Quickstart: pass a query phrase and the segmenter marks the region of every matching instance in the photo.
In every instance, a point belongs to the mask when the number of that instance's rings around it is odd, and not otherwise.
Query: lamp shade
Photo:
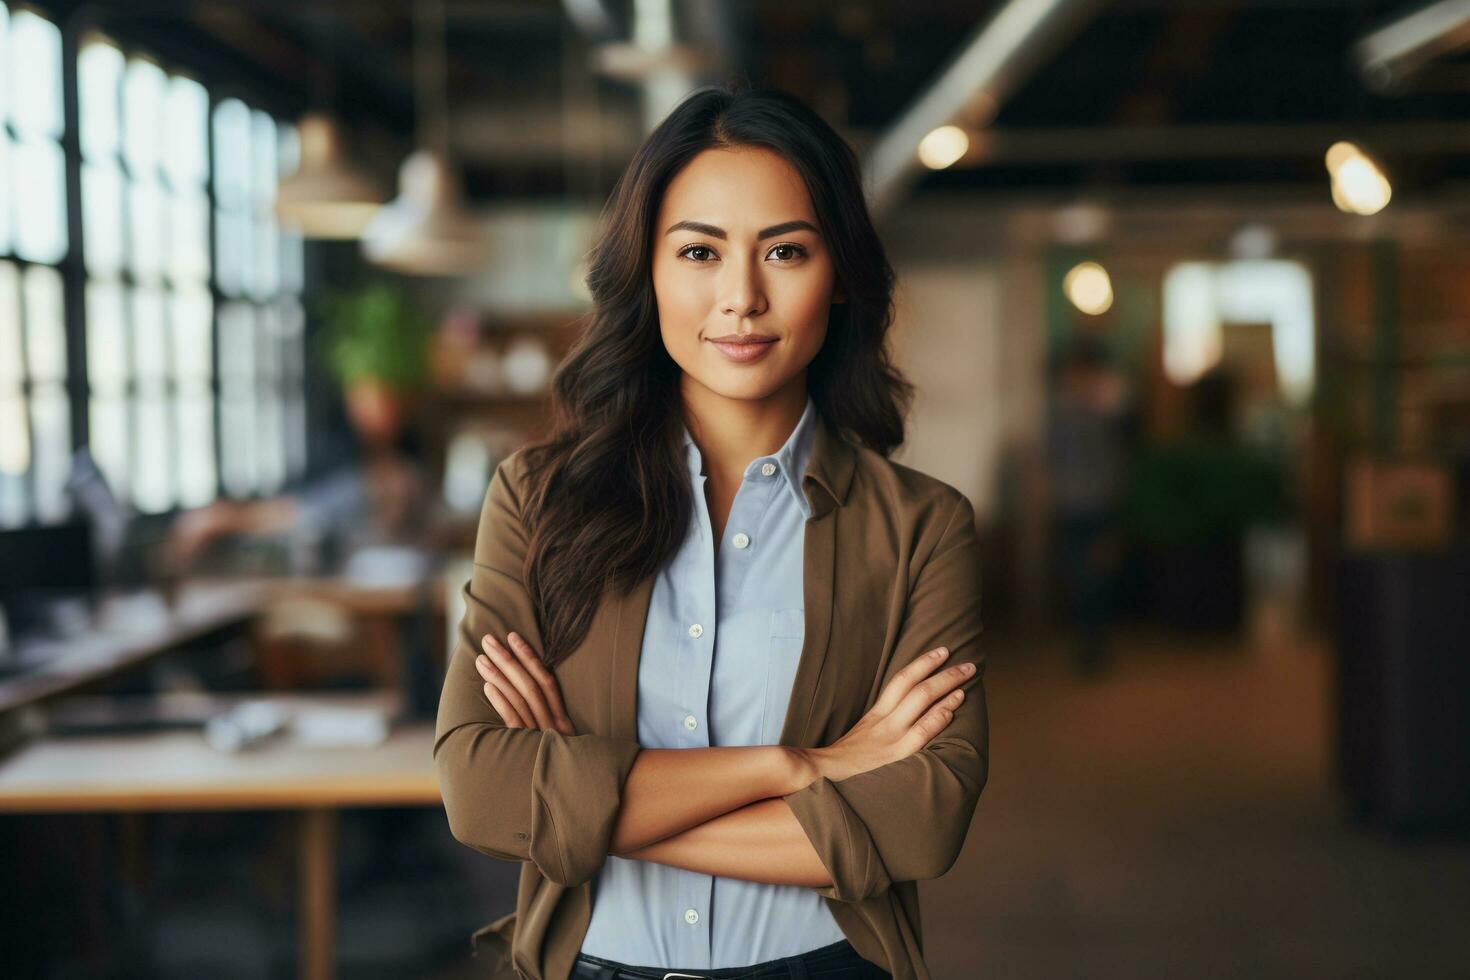
[[[406,158],[399,172],[399,197],[380,209],[362,235],[363,254],[374,263],[400,272],[422,275],[461,275],[481,269],[488,255],[488,241],[482,224],[462,210],[458,184],[444,156],[436,151],[418,150]]]
[[[382,204],[384,196],[380,183],[354,166],[347,157],[340,127],[329,115],[314,113],[302,117],[298,124],[301,163],[294,173],[282,180],[277,190],[276,213],[281,223],[298,229],[305,238],[356,239]]]

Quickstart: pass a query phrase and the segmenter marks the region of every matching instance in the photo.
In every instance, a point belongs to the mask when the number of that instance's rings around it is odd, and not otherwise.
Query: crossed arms
[[[988,760],[973,513],[959,494],[916,579],[879,699],[855,727],[831,745],[807,750],[781,746],[643,749],[634,741],[574,731],[561,706],[554,678],[510,625],[536,622],[518,571],[526,543],[518,503],[502,464],[487,493],[472,579],[464,588],[466,610],[446,679],[436,732],[435,758],[451,830],[461,842],[496,858],[532,862],[550,880],[569,887],[594,878],[609,853],[753,881],[809,886],[834,899],[854,901],[878,895],[894,881],[936,877],[953,865],[986,777]],[[931,662],[920,656],[944,642],[950,658]],[[971,673],[951,671],[969,663]]]

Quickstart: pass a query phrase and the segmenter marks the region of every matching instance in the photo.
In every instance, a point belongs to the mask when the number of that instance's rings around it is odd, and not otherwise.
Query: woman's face
[[[768,398],[795,381],[804,386],[806,368],[824,343],[831,304],[842,300],[834,291],[835,272],[803,180],[782,157],[763,148],[706,149],[672,179],[663,197],[654,231],[652,274],[663,343],[690,383],[698,384],[727,399],[758,400]]]

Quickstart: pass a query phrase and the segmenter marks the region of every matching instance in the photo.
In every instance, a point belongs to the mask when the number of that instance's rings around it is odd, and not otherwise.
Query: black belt
[[[888,976],[880,968],[859,956],[847,940],[843,940],[796,956],[772,960],[743,967],[693,970],[632,966],[582,953],[575,959],[570,976],[572,980],[778,980],[784,978],[807,980],[810,970],[822,970],[827,977],[846,965],[852,968],[851,976]]]

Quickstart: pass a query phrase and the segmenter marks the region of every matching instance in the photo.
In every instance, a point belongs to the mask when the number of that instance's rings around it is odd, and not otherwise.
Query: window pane
[[[267,493],[277,491],[285,479],[284,413],[282,402],[278,393],[273,392],[262,396],[258,414],[257,446],[259,453],[259,489]]]
[[[304,350],[304,312],[300,303],[292,298],[280,301],[283,374],[289,390],[299,389],[305,377]]]
[[[44,266],[32,266],[25,272],[24,301],[26,329],[25,339],[30,376],[35,381],[64,381],[66,374],[66,347],[61,276],[57,269]]]
[[[128,469],[131,408],[124,396],[109,396],[92,397],[89,407],[89,450],[103,472],[115,496],[124,501],[131,500],[131,493]]]
[[[299,233],[283,231],[279,237],[281,268],[281,287],[285,292],[300,293],[304,287],[304,258],[303,239]]]
[[[252,398],[222,395],[221,410],[221,472],[223,484],[228,494],[242,496],[250,494],[256,486],[256,466],[255,433],[256,406]]]
[[[11,72],[8,88],[11,93],[25,93],[25,98],[11,98],[10,117],[17,130],[32,137],[60,138],[62,131],[61,37],[55,25],[27,10],[18,10],[12,15],[6,62]]]
[[[83,214],[85,237],[84,246],[86,266],[89,273],[101,276],[114,276],[121,271],[124,253],[123,222],[123,178],[121,169],[114,163],[106,161],[84,164],[82,170]]]
[[[248,280],[248,286],[251,294],[255,299],[263,300],[273,296],[279,288],[279,270],[278,233],[274,220],[264,219],[256,222],[253,229],[254,261]]]
[[[0,390],[7,393],[18,387],[23,375],[19,280],[19,274],[14,264],[0,261]]]
[[[196,281],[207,281],[209,273],[209,254],[208,201],[205,191],[189,188],[174,192],[170,197],[169,274],[173,282]]]
[[[183,389],[175,403],[180,456],[180,480],[179,493],[180,503],[185,506],[198,506],[209,502],[217,496],[216,469],[214,446],[214,406],[212,394],[206,385],[189,385]]]
[[[14,152],[5,128],[0,125],[0,255],[9,254],[13,251],[12,230],[12,197],[11,158]]]
[[[216,210],[216,276],[220,290],[228,295],[237,296],[243,293],[247,280],[247,265],[251,255],[250,234],[251,223],[246,213]]]
[[[64,257],[67,245],[64,181],[64,156],[58,143],[48,140],[33,140],[14,146],[11,164],[14,245],[16,253],[34,262],[57,263]]]
[[[242,303],[228,303],[221,308],[219,318],[219,374],[222,388],[242,397],[248,397],[253,386],[255,374],[255,321],[253,307]]]
[[[207,176],[208,164],[207,130],[208,110],[208,96],[204,87],[195,80],[176,76],[168,81],[168,145],[165,167],[171,186],[176,189],[188,187],[203,187]]]
[[[66,517],[70,509],[64,486],[70,471],[71,443],[69,404],[64,384],[47,384],[35,387],[31,400],[35,437],[35,460],[34,475],[36,516],[46,522],[56,522]]]
[[[110,44],[100,41],[91,41],[83,47],[78,57],[78,79],[80,110],[80,140],[84,156],[98,161],[113,158],[119,150],[120,93],[124,59],[120,51]]]
[[[138,428],[136,454],[137,465],[134,472],[134,502],[140,510],[146,513],[155,513],[169,509],[173,504],[173,462],[172,443],[167,400],[161,394],[140,397],[136,402]]]
[[[257,315],[259,327],[258,362],[258,381],[263,390],[262,394],[276,389],[281,375],[281,318],[278,310],[273,304],[258,309]]]
[[[134,275],[141,281],[156,282],[161,277],[163,264],[165,211],[167,204],[165,192],[156,181],[150,179],[142,181],[135,180],[129,184],[129,200],[128,223],[130,231],[131,258]]]
[[[123,84],[124,125],[123,132],[124,157],[133,178],[152,177],[162,157],[163,148],[165,108],[164,99],[165,75],[157,65],[134,57],[128,61]]]
[[[172,316],[175,378],[207,384],[212,374],[211,355],[212,304],[209,291],[196,287],[179,291],[172,299]]]
[[[3,123],[7,116],[9,81],[5,66],[7,62],[5,53],[7,49],[9,33],[9,14],[5,3],[0,3],[0,123]]]
[[[275,123],[271,116],[261,110],[254,110],[251,114],[251,159],[250,188],[257,211],[264,211],[272,206],[275,195],[280,154]]]
[[[87,314],[87,346],[88,376],[91,388],[97,393],[121,393],[127,383],[129,360],[123,290],[118,283],[93,280],[88,283],[86,292]]]
[[[0,391],[0,473],[22,476],[28,472],[31,460],[29,428],[24,399],[17,389]]]
[[[132,306],[133,369],[140,386],[153,390],[161,390],[165,381],[168,364],[165,311],[162,292],[157,289],[144,287],[133,290]]]
[[[246,106],[237,99],[225,99],[214,110],[213,123],[215,147],[214,172],[217,201],[223,209],[235,211],[243,210],[248,206],[249,195],[250,135],[250,113]]]

